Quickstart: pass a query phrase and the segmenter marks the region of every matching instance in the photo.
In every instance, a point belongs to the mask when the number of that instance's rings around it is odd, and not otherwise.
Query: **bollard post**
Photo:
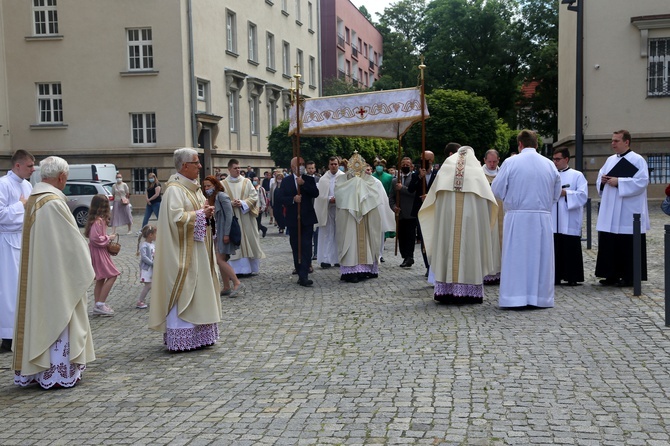
[[[592,217],[591,198],[588,198],[586,204],[586,222],[587,240],[586,250],[590,250],[592,246],[592,227],[591,229],[592,221]]]
[[[664,260],[665,269],[664,267],[665,287],[665,325],[670,327],[670,225],[665,225],[664,246]]]
[[[633,280],[634,296],[641,296],[641,221],[640,223],[641,214],[637,213],[633,215]]]

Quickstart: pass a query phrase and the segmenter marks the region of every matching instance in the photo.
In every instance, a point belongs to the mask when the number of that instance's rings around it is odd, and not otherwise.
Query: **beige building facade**
[[[619,129],[630,130],[632,137],[632,149],[646,158],[650,168],[650,185],[648,190],[650,198],[661,198],[670,178],[670,10],[667,0],[647,0],[643,2],[633,2],[625,0],[581,0],[584,8],[584,93],[583,98],[584,172],[591,186],[589,195],[597,197],[594,184],[599,170],[607,157],[613,154],[610,145],[612,132]],[[559,138],[553,147],[569,147],[574,157],[575,133],[575,111],[577,14],[561,5],[559,9]]]
[[[46,0],[2,1],[0,7],[0,168],[8,167],[12,151],[23,147],[40,159],[49,155],[60,155],[71,163],[114,163],[136,194],[142,194],[147,173],[154,170],[163,182],[173,170],[172,153],[177,147],[200,147],[204,174],[225,170],[229,158],[237,158],[244,167],[249,165],[260,171],[273,167],[266,141],[273,127],[287,117],[293,76],[300,69],[303,95],[320,95],[318,20],[318,0],[139,0]]]

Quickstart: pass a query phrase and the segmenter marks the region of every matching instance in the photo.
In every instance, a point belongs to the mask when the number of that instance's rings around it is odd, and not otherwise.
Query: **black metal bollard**
[[[588,198],[586,204],[586,229],[587,233],[586,242],[587,242],[586,249],[590,250],[592,247],[592,215],[591,198]]]
[[[633,280],[634,296],[641,296],[641,220],[640,222],[641,214],[637,213],[633,215]]]
[[[664,267],[665,287],[665,325],[670,327],[670,225],[665,225],[664,246],[664,261],[665,269]]]

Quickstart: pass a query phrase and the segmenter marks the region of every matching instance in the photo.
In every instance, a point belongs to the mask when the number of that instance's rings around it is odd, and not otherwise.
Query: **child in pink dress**
[[[98,194],[93,197],[89,211],[88,220],[85,229],[84,234],[89,240],[89,246],[92,264],[95,274],[95,284],[94,291],[95,305],[93,311],[93,315],[108,316],[114,316],[114,311],[106,303],[107,298],[116,279],[120,274],[113,262],[107,248],[112,236],[107,235],[107,227],[110,217],[110,207],[108,198],[104,195]]]

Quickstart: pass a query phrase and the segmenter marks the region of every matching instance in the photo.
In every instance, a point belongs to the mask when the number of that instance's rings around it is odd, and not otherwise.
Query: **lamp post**
[[[584,0],[562,0],[561,4],[567,4],[567,10],[577,12],[577,30],[576,53],[576,71],[575,112],[575,169],[583,172],[583,142],[584,138],[583,131],[583,28]]]

